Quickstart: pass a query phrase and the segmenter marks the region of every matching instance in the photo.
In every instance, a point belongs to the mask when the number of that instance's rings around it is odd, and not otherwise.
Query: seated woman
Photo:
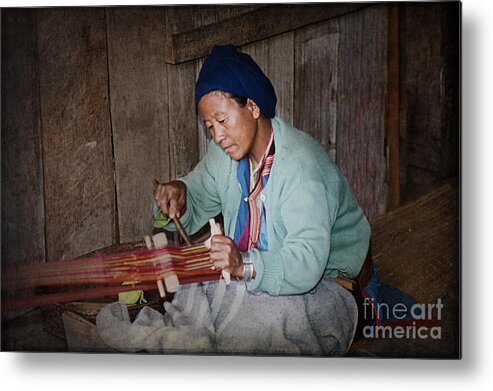
[[[199,112],[213,139],[203,160],[185,177],[158,186],[154,195],[160,211],[170,217],[177,216],[188,233],[196,232],[221,212],[224,220],[224,234],[213,235],[211,243],[211,267],[227,271],[233,276],[231,284],[226,287],[223,281],[182,287],[171,304],[166,304],[168,334],[184,324],[193,328],[193,336],[176,337],[181,342],[161,341],[169,349],[196,351],[190,339],[207,336],[208,342],[199,346],[217,352],[241,353],[325,355],[344,355],[352,342],[358,317],[357,306],[351,294],[334,281],[335,277],[355,278],[360,271],[369,248],[370,228],[363,212],[351,192],[346,179],[320,144],[309,135],[295,128],[275,115],[277,99],[272,83],[249,55],[239,52],[233,45],[215,46],[203,65],[196,84],[195,98]],[[189,339],[190,344],[183,347],[181,338]]]

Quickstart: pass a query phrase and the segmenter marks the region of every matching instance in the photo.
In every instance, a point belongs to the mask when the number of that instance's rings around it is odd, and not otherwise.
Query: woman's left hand
[[[211,243],[210,254],[211,262],[213,262],[215,268],[229,272],[233,276],[243,277],[243,260],[241,255],[231,238],[217,234],[212,237]]]

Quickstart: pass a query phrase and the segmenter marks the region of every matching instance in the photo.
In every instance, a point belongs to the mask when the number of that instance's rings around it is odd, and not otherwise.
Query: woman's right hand
[[[186,199],[187,189],[185,184],[180,181],[173,181],[165,183],[160,183],[156,180],[154,180],[154,197],[160,210],[167,216],[173,219],[175,217],[179,218],[180,214],[186,203]]]

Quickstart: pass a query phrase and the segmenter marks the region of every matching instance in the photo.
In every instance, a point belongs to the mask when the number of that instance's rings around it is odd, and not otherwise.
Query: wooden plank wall
[[[387,24],[388,6],[380,5],[367,8],[362,11],[341,17],[339,23],[340,33],[337,126],[337,163],[345,174],[357,198],[370,218],[382,213],[386,210],[387,200],[387,176],[385,142],[385,125],[387,76]]]
[[[2,207],[2,235],[10,244],[2,245],[2,257],[13,255],[15,246],[20,246],[19,261],[40,258],[56,259],[77,256],[110,244],[139,240],[150,227],[153,176],[162,181],[188,174],[205,152],[209,138],[196,115],[194,100],[194,85],[203,57],[176,65],[165,64],[167,35],[185,28],[192,29],[252,10],[254,6],[207,6],[203,7],[144,7],[41,9],[22,11],[25,16],[15,23],[19,10],[2,10],[3,46],[8,53],[16,52],[2,69],[5,91],[16,100],[3,100],[2,137],[2,167],[10,172],[3,176]],[[240,47],[258,62],[272,80],[278,95],[278,114],[317,138],[337,161],[369,218],[386,211],[387,204],[387,178],[385,128],[387,76],[387,5],[374,5],[342,16],[258,41],[252,36],[252,42]],[[22,244],[23,225],[28,225],[34,238],[29,245]],[[408,89],[419,71],[407,69]],[[408,60],[418,47],[408,49]],[[17,162],[17,155],[24,156],[22,164]],[[17,134],[29,140],[29,146]],[[430,53],[439,49],[432,45]]]
[[[43,177],[41,142],[41,131],[38,82],[38,71],[36,37],[36,11],[24,9],[22,10],[3,11],[2,26],[2,107],[1,156],[2,160],[1,205],[2,220],[1,243],[1,257],[2,265],[10,265],[22,262],[43,262],[45,258],[45,243]]]
[[[150,233],[150,222],[152,217],[153,187],[152,182],[154,178],[164,181],[169,180],[170,166],[168,128],[168,102],[167,69],[163,60],[165,52],[164,40],[165,32],[165,13],[163,8],[134,7],[130,8],[106,8],[106,15],[108,34],[108,71],[110,84],[111,123],[113,138],[118,220],[118,231],[115,237],[122,243],[142,239],[144,235]]]
[[[110,121],[109,116],[107,58],[105,12],[104,8],[82,8],[78,9],[44,9],[38,11],[38,27],[39,79],[40,88],[45,216],[47,259],[71,258],[112,243],[115,237],[115,202]]]
[[[319,141],[330,154],[333,160],[336,161],[336,147],[339,67],[338,61],[339,53],[339,18],[302,29],[296,32],[296,54],[295,65],[296,69],[295,86],[295,94],[296,104],[293,124],[299,128],[309,133]]]
[[[37,147],[39,171],[43,167],[42,175],[33,181],[38,187],[33,193],[42,201],[37,217],[41,223],[36,245],[42,249],[46,248],[46,259],[57,259],[74,257],[110,244],[139,240],[149,228],[152,199],[152,180],[155,176],[162,181],[182,176],[189,172],[205,152],[209,137],[197,120],[193,98],[194,84],[203,60],[199,59],[176,65],[165,64],[163,60],[166,56],[165,35],[185,27],[191,29],[245,13],[257,7],[206,6],[197,11],[197,7],[39,9],[32,11],[37,21],[24,33],[32,39],[32,67],[39,61],[39,75],[34,77],[33,86],[39,83],[40,112],[29,110],[41,125],[38,131],[42,148]],[[338,24],[333,21],[310,26],[246,45],[242,49],[254,57],[272,80],[277,90],[279,115],[312,133],[335,157],[339,77],[338,61],[339,39]],[[14,208],[7,222],[13,222],[21,208]],[[24,96],[36,97],[36,91],[21,92]],[[36,126],[29,126],[29,132],[36,132]],[[10,236],[20,238],[20,231]]]
[[[459,3],[447,3],[443,4],[412,4],[399,6],[399,19],[401,47],[400,113],[401,192],[403,202],[415,199],[441,184],[452,177],[457,177],[459,172],[459,119],[460,107],[459,84],[460,80],[459,63],[459,22]]]
[[[277,114],[313,135],[325,147],[347,176],[355,195],[370,218],[384,212],[387,206],[387,165],[385,152],[385,111],[387,51],[387,6],[366,9],[245,46],[241,48],[255,59],[270,78],[275,86],[279,101]]]
[[[270,79],[275,89],[278,101],[276,109],[276,114],[289,122],[293,122],[294,100],[294,36],[294,32],[289,32],[272,38],[241,47],[241,51],[249,54],[255,60]]]

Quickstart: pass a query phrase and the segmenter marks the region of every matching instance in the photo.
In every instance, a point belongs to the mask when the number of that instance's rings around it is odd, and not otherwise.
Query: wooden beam
[[[316,23],[352,12],[368,6],[368,4],[333,4],[329,5],[294,5],[268,6],[225,20],[207,25],[188,31],[167,34],[165,62],[172,64],[178,64],[205,56],[215,44],[223,44],[230,43],[239,46],[262,40],[311,24]]]
[[[392,210],[400,206],[400,179],[399,136],[399,41],[398,18],[398,4],[389,4],[388,29],[388,67],[387,122],[388,168],[389,166],[389,209]]]

